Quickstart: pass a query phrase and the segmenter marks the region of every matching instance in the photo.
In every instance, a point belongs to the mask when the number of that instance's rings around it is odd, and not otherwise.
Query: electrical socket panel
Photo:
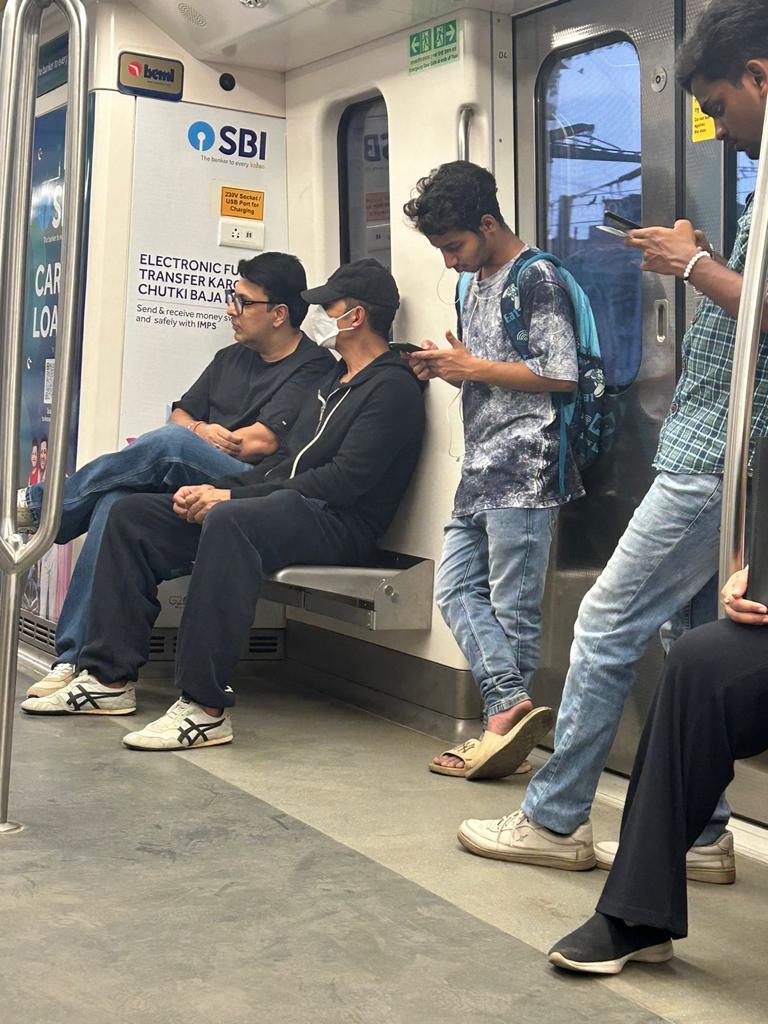
[[[259,221],[241,218],[232,218],[224,217],[219,220],[218,244],[222,246],[246,249],[252,251],[264,251],[265,245],[265,226],[263,221]]]

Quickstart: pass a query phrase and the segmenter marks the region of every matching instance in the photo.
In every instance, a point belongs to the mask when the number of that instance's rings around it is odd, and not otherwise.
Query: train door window
[[[341,263],[355,261],[367,257],[374,257],[389,269],[391,262],[388,116],[384,100],[380,98],[351,105],[345,112],[340,123],[338,139],[340,186]]]
[[[727,253],[731,252],[736,235],[739,220],[745,209],[747,200],[755,190],[758,162],[749,158],[745,152],[732,153],[726,150],[725,159],[724,186],[725,195],[723,237],[723,251]]]
[[[745,207],[747,198],[755,188],[758,163],[743,152],[738,152],[736,167],[736,204],[737,216],[741,215]]]
[[[587,45],[555,53],[542,70],[538,86],[538,128],[542,158],[539,185],[539,237],[544,247],[559,257],[587,292],[595,314],[608,384],[614,390],[624,390],[636,378],[642,358],[642,290],[639,253],[624,247],[621,239],[598,230],[608,210],[639,224],[641,220],[641,82],[638,52],[629,40],[613,37],[591,40]]]

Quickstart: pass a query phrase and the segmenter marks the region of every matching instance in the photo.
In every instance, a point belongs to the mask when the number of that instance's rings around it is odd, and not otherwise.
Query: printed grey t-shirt
[[[558,506],[585,493],[570,447],[566,453],[564,494],[559,487],[560,429],[556,406],[557,395],[509,390],[468,380],[462,386],[465,450],[461,479],[454,502],[454,516],[470,515],[491,508],[518,507],[542,508]],[[559,380],[577,381],[578,369],[572,307],[564,285],[551,261],[539,260],[523,271],[519,282],[522,319],[527,329],[530,355],[525,364],[534,374]],[[493,361],[522,362],[506,333],[501,318],[501,295],[515,261],[528,259],[536,250],[526,246],[519,255],[490,277],[480,281],[476,273],[467,294],[462,315],[464,345],[477,357]]]

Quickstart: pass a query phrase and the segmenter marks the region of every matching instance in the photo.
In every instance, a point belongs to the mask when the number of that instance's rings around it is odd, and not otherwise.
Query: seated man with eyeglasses
[[[299,328],[309,308],[301,293],[308,286],[303,265],[292,255],[270,252],[239,262],[239,281],[225,294],[236,343],[219,350],[201,376],[175,404],[168,424],[145,434],[119,452],[100,456],[65,480],[61,525],[56,540],[61,545],[88,531],[75,568],[56,629],[56,659],[50,672],[28,690],[27,697],[46,698],[74,680],[88,613],[95,564],[110,508],[117,499],[131,492],[172,493],[183,485],[209,483],[227,474],[237,473],[278,451],[306,401],[335,364],[332,355],[307,338]],[[33,532],[39,523],[45,484],[36,484],[20,490],[16,522],[21,532]]]
[[[388,529],[418,461],[426,421],[421,386],[405,361],[389,348],[388,338],[400,299],[393,276],[373,258],[339,267],[324,286],[303,292],[304,299],[319,306],[314,325],[317,344],[337,349],[340,358],[305,404],[283,450],[210,485],[183,486],[172,495],[152,493],[126,495],[112,505],[96,563],[91,602],[76,680],[47,698],[24,700],[22,710],[32,715],[128,715],[137,710],[134,682],[148,658],[152,627],[160,609],[156,587],[183,567],[192,575],[178,635],[175,677],[181,695],[162,717],[123,737],[124,746],[137,750],[177,750],[229,744],[234,736],[228,711],[236,701],[229,683],[248,634],[265,575],[293,564],[362,566],[372,558],[377,539]]]

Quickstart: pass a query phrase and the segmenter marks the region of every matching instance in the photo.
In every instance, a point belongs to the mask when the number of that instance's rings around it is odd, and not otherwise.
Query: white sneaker
[[[733,884],[736,879],[736,871],[733,834],[726,830],[712,845],[691,847],[686,856],[686,874],[688,880],[716,884]],[[619,845],[618,841],[599,843],[595,845],[596,862],[598,867],[604,870],[611,870]]]
[[[225,744],[232,742],[233,736],[231,721],[225,710],[220,716],[209,716],[203,708],[186,697],[182,697],[160,718],[150,723],[141,730],[127,734],[123,739],[123,744],[131,749],[142,750],[174,750]]]
[[[29,687],[26,696],[30,698],[39,698],[46,697],[61,689],[74,680],[76,673],[76,665],[69,663],[61,663],[56,665],[43,677],[36,683]]]
[[[489,858],[537,865],[576,871],[592,869],[595,865],[595,858],[591,823],[588,821],[580,826],[570,835],[557,834],[532,821],[519,810],[498,820],[485,820],[469,819],[462,822],[458,832],[459,842],[472,853]]]
[[[91,715],[125,715],[134,713],[136,709],[135,691],[133,686],[126,684],[119,689],[104,686],[94,677],[83,671],[71,683],[47,696],[26,698],[21,704],[21,708],[29,714],[48,715],[82,714]]]

